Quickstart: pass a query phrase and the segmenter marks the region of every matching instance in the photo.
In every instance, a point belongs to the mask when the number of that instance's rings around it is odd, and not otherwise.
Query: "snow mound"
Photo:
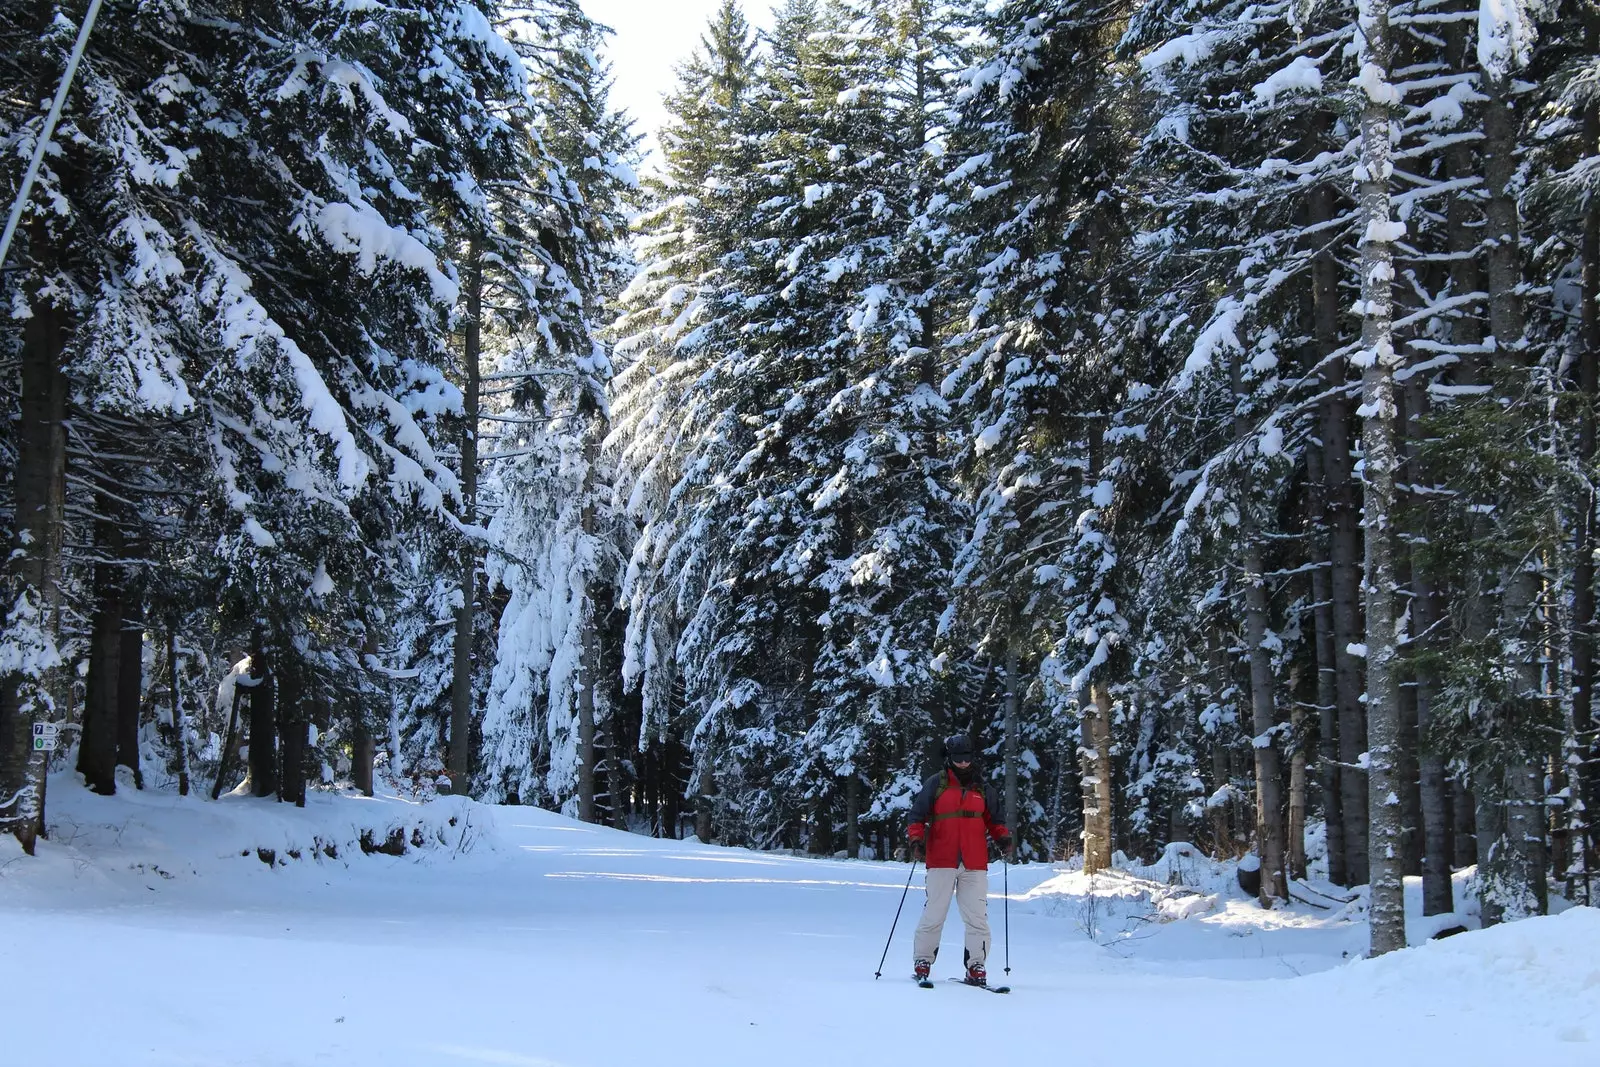
[[[1154,863],[1141,866],[1118,852],[1114,868],[1091,875],[1084,874],[1080,863],[1042,882],[1019,898],[1045,914],[1076,919],[1085,932],[1097,937],[1102,932],[1125,932],[1142,924],[1173,922],[1217,913],[1230,895],[1239,896],[1233,864],[1212,859],[1192,844],[1177,842],[1168,845]]]
[[[66,885],[132,890],[154,879],[164,881],[239,875],[244,869],[263,872],[295,867],[347,866],[367,855],[410,857],[418,861],[494,848],[493,809],[461,797],[445,797],[421,803],[390,794],[371,798],[328,792],[310,792],[305,808],[233,793],[212,802],[207,796],[136,790],[125,780],[114,797],[98,796],[83,786],[77,775],[69,772],[52,776],[47,795],[49,838],[39,843],[37,859],[26,864],[29,878],[7,878],[7,862],[21,853],[8,835],[0,843],[0,891],[48,892]]]
[[[1359,995],[1379,1003],[1403,1004],[1416,999],[1420,990],[1438,1002],[1467,1005],[1484,1014],[1483,1025],[1533,1027],[1563,1042],[1600,1042],[1600,909],[1579,906],[1558,915],[1538,917],[1456,936],[1307,978],[1311,983],[1334,983],[1340,996]]]

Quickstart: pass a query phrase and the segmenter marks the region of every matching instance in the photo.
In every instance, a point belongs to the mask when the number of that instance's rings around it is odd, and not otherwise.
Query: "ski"
[[[1007,994],[1011,992],[1011,987],[1008,985],[997,986],[983,985],[976,985],[959,978],[951,977],[946,980],[952,983],[958,984],[972,988],[977,988],[991,993],[1000,994]]]
[[[914,975],[914,980],[920,988],[929,989],[934,988],[934,984],[931,979],[921,978],[916,978]]]

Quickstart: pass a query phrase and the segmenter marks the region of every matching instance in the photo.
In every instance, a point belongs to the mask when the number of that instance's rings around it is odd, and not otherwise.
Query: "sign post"
[[[35,752],[52,752],[56,750],[59,731],[59,727],[56,723],[42,722],[34,722],[32,726],[33,748]]]

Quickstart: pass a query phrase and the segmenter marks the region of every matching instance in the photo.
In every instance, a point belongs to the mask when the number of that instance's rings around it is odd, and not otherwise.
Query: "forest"
[[[679,71],[656,159],[609,97],[606,33],[574,0],[105,0],[52,138],[44,124],[89,4],[12,0],[0,8],[0,191],[22,220],[0,270],[0,518],[9,530],[0,657],[0,823],[30,851],[44,824],[47,772],[72,766],[93,791],[248,792],[304,805],[308,790],[393,788],[544,808],[647,835],[872,859],[900,856],[909,801],[951,733],[973,738],[1026,860],[1151,863],[1173,841],[1260,863],[1260,904],[1271,908],[1313,869],[1339,887],[1370,886],[1373,953],[1405,945],[1402,879],[1420,876],[1427,915],[1458,910],[1451,873],[1466,867],[1486,926],[1591,899],[1600,762],[1595,716],[1596,401],[1600,375],[1600,10],[1591,0],[784,0],[762,31],[726,0]],[[35,722],[60,726],[54,754],[32,744]],[[23,169],[44,140],[36,185],[22,202]]]

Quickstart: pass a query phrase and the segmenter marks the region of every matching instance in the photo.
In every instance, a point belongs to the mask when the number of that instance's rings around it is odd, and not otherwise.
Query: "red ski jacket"
[[[953,771],[947,769],[928,778],[912,803],[908,839],[926,841],[926,866],[930,868],[952,868],[963,866],[969,870],[987,870],[987,837],[1010,836],[1007,828],[994,818],[987,803],[984,785],[975,778],[971,786],[963,787]]]

